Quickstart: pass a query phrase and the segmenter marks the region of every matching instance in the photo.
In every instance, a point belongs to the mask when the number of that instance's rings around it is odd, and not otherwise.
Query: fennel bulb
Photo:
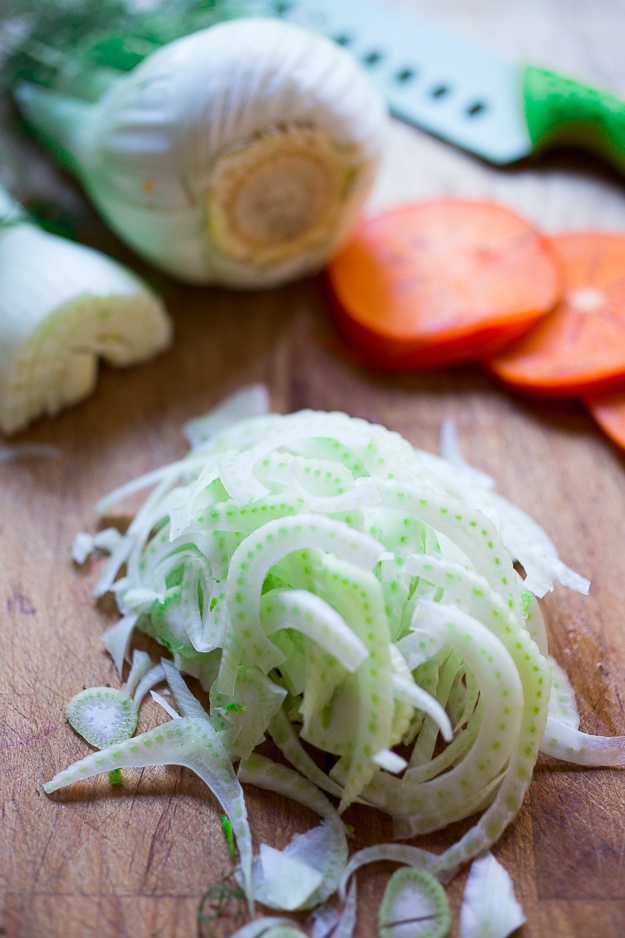
[[[156,266],[185,281],[251,288],[275,285],[320,269],[348,237],[371,188],[385,135],[386,111],[381,97],[352,55],[332,42],[292,24],[261,17],[223,22],[167,44],[115,82],[95,104],[28,83],[17,85],[16,99],[24,117],[80,179],[99,211],[119,236]]]
[[[135,275],[123,266],[95,250],[51,234],[38,228],[0,186],[0,428],[6,435],[24,428],[34,419],[45,414],[52,415],[89,395],[96,385],[98,357],[103,358],[110,365],[122,367],[146,360],[165,348],[170,342],[172,331],[170,320],[159,298]]]

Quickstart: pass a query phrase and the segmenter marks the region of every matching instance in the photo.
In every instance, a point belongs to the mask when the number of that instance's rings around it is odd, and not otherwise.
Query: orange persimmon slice
[[[488,362],[489,369],[501,380],[521,390],[542,394],[587,396],[613,391],[625,386],[625,235],[605,232],[583,231],[553,237],[551,241],[562,262],[565,277],[563,298],[556,308],[517,343]]]
[[[594,397],[586,398],[584,402],[588,410],[607,435],[619,446],[625,449],[625,390]]]
[[[363,221],[352,240],[338,253],[326,271],[333,299],[333,312],[338,332],[361,351],[363,360],[372,366],[395,369],[431,368],[483,357],[521,335],[554,307],[561,293],[560,268],[548,240],[514,212],[494,203],[447,198],[438,202],[409,204]]]

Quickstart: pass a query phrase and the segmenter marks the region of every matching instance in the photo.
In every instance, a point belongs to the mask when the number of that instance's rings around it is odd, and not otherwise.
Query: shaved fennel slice
[[[250,906],[253,904],[251,871],[252,867],[252,845],[245,801],[241,787],[230,760],[207,716],[203,719],[186,717],[172,720],[152,730],[110,746],[80,760],[59,773],[42,787],[49,794],[77,781],[125,767],[143,768],[151,766],[178,765],[191,769],[202,779],[216,797],[231,820],[239,852],[244,889]]]
[[[453,734],[451,723],[444,709],[437,700],[413,682],[394,675],[393,680],[393,694],[395,698],[423,711],[432,718],[439,728],[444,738],[447,742],[451,741]]]
[[[527,575],[526,587],[540,597],[552,589],[555,579],[570,588],[585,594],[589,592],[589,581],[572,570],[559,559],[555,546],[542,527],[527,514],[511,502],[491,490],[477,471],[459,462],[457,452],[452,463],[430,454],[424,455],[432,470],[450,494],[457,495],[469,504],[480,510],[495,523],[509,551],[523,566]]]
[[[446,537],[469,558],[474,568],[486,578],[492,589],[498,592],[512,608],[522,609],[517,575],[514,570],[511,556],[493,522],[480,510],[474,508],[454,495],[441,495],[428,489],[409,485],[400,485],[391,480],[379,489],[383,507],[395,511],[401,511],[407,516],[412,515]]]
[[[374,754],[393,745],[392,735],[394,707],[388,621],[379,582],[373,574],[337,559],[331,555],[326,560],[326,572],[333,591],[326,594],[337,610],[365,643],[369,652],[368,657],[353,675],[348,674],[343,683],[344,694],[335,694],[327,723],[324,714],[320,714],[315,726],[323,749],[340,754],[340,758],[330,773],[340,772],[343,791],[339,807],[340,814],[359,796],[375,771]],[[347,709],[349,696],[351,713]]]
[[[227,747],[232,759],[247,759],[254,749],[264,741],[266,730],[276,712],[280,709],[287,694],[286,690],[273,681],[257,668],[253,666],[242,665],[238,668],[233,695],[220,694],[213,683],[210,693],[211,718],[216,728],[224,733],[227,738]]]
[[[408,765],[407,761],[402,757],[390,749],[383,749],[375,753],[371,760],[379,767],[393,774],[400,774]]]
[[[180,713],[174,709],[162,695],[151,689],[150,694],[152,698],[172,719],[176,719],[180,717]]]
[[[113,660],[120,675],[124,664],[123,663],[128,655],[128,650],[133,632],[137,624],[139,618],[137,614],[127,614],[121,618],[118,622],[103,633],[102,640]]]
[[[442,882],[446,882],[450,877],[445,876],[438,868],[438,858],[436,854],[421,848],[406,844],[392,843],[386,843],[364,848],[352,854],[343,872],[339,886],[338,893],[341,899],[345,898],[349,881],[357,870],[366,865],[385,861],[405,865],[429,872]]]
[[[412,867],[406,867],[396,871],[388,882],[378,915],[380,938],[445,938],[451,927],[451,915],[448,901],[442,885],[430,874],[423,870]]]
[[[266,938],[270,934],[272,929],[285,928],[295,932],[295,936],[303,934],[300,930],[296,928],[291,920],[285,917],[275,916],[265,916],[248,923],[235,931],[230,938],[258,938],[263,934]],[[287,938],[291,938],[291,935],[287,934]]]
[[[82,565],[95,549],[93,536],[85,532],[80,532],[75,536],[71,550],[71,558],[77,564]]]
[[[310,938],[327,938],[331,935],[339,920],[339,914],[336,908],[328,902],[313,910],[310,916],[311,927]]]
[[[512,882],[507,872],[489,851],[485,855],[473,861],[466,884],[460,912],[459,927],[459,938],[505,938],[526,922],[526,917],[514,894]]]
[[[495,479],[470,465],[466,460],[462,452],[459,442],[456,421],[452,418],[447,418],[442,422],[439,443],[440,456],[449,464],[458,468],[475,482],[473,483],[489,490],[495,487]]]
[[[478,796],[504,769],[517,744],[523,709],[523,694],[516,664],[512,656],[499,639],[480,623],[453,607],[445,607],[432,602],[428,607],[427,628],[431,631],[442,629],[450,646],[458,650],[478,679],[484,700],[484,711],[473,745],[462,761],[438,777],[422,783],[413,783],[409,776],[400,781],[390,776],[375,779],[363,793],[364,797],[395,815],[417,814],[420,819],[419,834],[435,830],[469,815],[475,807],[471,797]]]
[[[548,713],[549,718],[559,723],[563,723],[571,727],[575,730],[579,729],[580,718],[577,708],[575,693],[566,674],[552,656],[548,657],[552,673],[552,687],[549,700]]]
[[[241,420],[258,415],[268,414],[270,402],[267,386],[260,384],[255,384],[243,388],[221,401],[216,407],[207,414],[188,421],[182,429],[191,449],[197,448],[221,430]]]
[[[560,760],[580,765],[602,767],[613,767],[625,765],[625,736],[608,737],[581,732],[569,724],[549,717],[547,721],[544,735],[539,750]]]
[[[295,629],[307,635],[338,660],[345,669],[351,672],[356,670],[369,655],[367,647],[329,603],[306,590],[274,591],[263,596],[261,603],[261,617],[266,635],[284,628]]]
[[[355,930],[357,914],[357,897],[356,882],[354,878],[347,892],[339,921],[332,934],[332,938],[352,938]]]
[[[138,707],[144,692],[135,700],[131,696],[139,684],[152,669],[152,676],[157,680],[163,678],[155,674],[149,654],[136,649],[133,654],[132,666],[126,682],[118,690],[109,686],[85,688],[71,699],[67,706],[66,713],[68,724],[88,742],[98,750],[131,737],[136,730],[138,719]]]
[[[208,720],[206,712],[198,700],[192,693],[181,675],[171,662],[163,658],[161,664],[167,681],[182,715],[197,720]]]
[[[261,844],[258,861],[253,870],[255,878],[254,898],[270,908],[292,911],[304,908],[323,880],[323,874],[296,856],[291,856],[266,844]]]
[[[171,323],[160,300],[139,278],[116,262],[94,250],[43,231],[25,220],[0,230],[0,279],[3,285],[0,300],[0,321],[2,325],[0,344],[0,428],[8,434],[23,428],[35,418],[56,414],[62,409],[83,399],[93,391],[97,378],[97,361],[100,357],[113,366],[122,367],[147,360],[165,348],[171,341]]]
[[[347,525],[318,515],[302,513],[295,518],[285,518],[269,522],[248,536],[232,555],[228,575],[227,592],[233,630],[226,637],[218,685],[221,692],[230,692],[233,686],[234,669],[240,661],[245,643],[251,645],[256,665],[266,671],[279,664],[284,658],[263,632],[260,622],[260,601],[262,584],[271,567],[284,556],[294,550],[311,547],[332,552],[362,569],[370,570],[383,552],[383,546],[371,537],[354,530]]]
[[[137,728],[138,716],[137,706],[125,690],[103,686],[86,688],[73,697],[67,705],[66,714],[67,720],[74,730],[95,748],[101,749],[131,737]]]
[[[290,906],[281,906],[292,910],[314,908],[324,902],[336,891],[348,857],[348,851],[345,828],[335,809],[313,784],[289,768],[278,764],[256,754],[239,765],[238,776],[240,781],[273,791],[292,799],[316,812],[324,819],[322,823],[303,834],[295,835],[282,852],[285,860],[291,859],[300,861],[315,870],[321,877],[317,886],[295,904],[292,897]],[[271,906],[272,902],[266,888],[269,880],[268,869],[263,862],[263,882],[256,884],[255,896],[260,901]],[[288,867],[284,867],[283,875],[288,877]]]
[[[274,925],[264,933],[267,938],[306,938],[306,933],[304,932],[293,923],[286,925]]]
[[[289,762],[300,773],[320,789],[340,798],[344,792],[342,786],[327,775],[317,764],[303,747],[299,735],[283,710],[278,710],[269,726],[269,732],[273,741]]]
[[[495,493],[490,493],[482,499],[480,506],[487,516],[498,518],[498,526],[504,540],[515,559],[519,561],[527,575],[523,586],[539,597],[552,590],[556,580],[571,589],[584,594],[588,594],[590,586],[589,580],[574,571],[559,559],[555,546],[542,527],[519,508]]]
[[[579,730],[580,717],[577,709],[574,691],[565,673],[552,657],[548,657],[553,677],[545,732],[540,747],[540,751],[560,760],[581,765],[603,767],[625,765],[625,736],[606,737],[584,733]]]

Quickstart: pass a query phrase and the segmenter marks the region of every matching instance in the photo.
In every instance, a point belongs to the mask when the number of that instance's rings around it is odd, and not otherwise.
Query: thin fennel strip
[[[172,720],[152,730],[108,747],[77,762],[66,770],[59,773],[42,787],[49,794],[76,781],[121,768],[143,768],[152,766],[177,765],[191,769],[201,778],[218,799],[231,821],[239,850],[244,887],[251,909],[253,905],[251,873],[252,865],[252,844],[243,792],[229,758],[207,718],[184,717]]]

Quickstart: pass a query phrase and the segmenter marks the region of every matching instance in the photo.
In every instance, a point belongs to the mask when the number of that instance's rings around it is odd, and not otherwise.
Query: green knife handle
[[[620,170],[625,172],[625,102],[612,94],[551,71],[527,64],[523,74],[523,89],[526,121],[532,143],[536,149],[552,145],[573,144],[596,152]]]

